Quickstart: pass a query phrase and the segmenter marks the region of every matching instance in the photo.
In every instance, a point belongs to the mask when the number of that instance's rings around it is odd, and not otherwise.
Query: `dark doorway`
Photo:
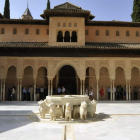
[[[59,31],[57,37],[57,42],[63,42],[63,36],[62,31]]]
[[[71,42],[77,42],[77,35],[76,31],[73,31],[72,33]]]
[[[66,89],[66,94],[69,95],[73,95],[77,94],[77,88],[76,77],[76,73],[74,68],[68,65],[64,66],[60,69],[59,74],[59,82],[58,86],[62,87],[63,85]]]
[[[70,35],[69,31],[66,31],[65,33],[64,42],[70,42]]]

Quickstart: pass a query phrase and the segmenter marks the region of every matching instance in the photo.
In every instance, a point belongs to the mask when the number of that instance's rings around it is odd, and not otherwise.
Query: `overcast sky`
[[[52,8],[57,5],[67,2],[67,1],[74,4],[79,6],[83,8],[82,9],[91,11],[92,14],[95,15],[95,19],[93,20],[111,21],[111,20],[128,21],[132,21],[131,16],[132,11],[133,7],[133,0],[50,0],[51,4],[51,8]],[[10,0],[10,14],[11,18],[15,19],[20,18],[26,9],[27,7],[27,0]],[[47,4],[47,0],[28,0],[29,2],[29,8],[34,19],[41,19],[40,14],[42,14],[44,9],[45,9]],[[0,11],[3,15],[5,0],[0,0]]]

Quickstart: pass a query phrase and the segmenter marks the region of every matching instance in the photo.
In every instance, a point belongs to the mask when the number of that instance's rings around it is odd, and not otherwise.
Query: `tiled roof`
[[[140,44],[138,43],[99,43],[85,42],[87,43],[83,46],[76,46],[70,45],[62,46],[64,45],[58,46],[49,46],[47,42],[0,42],[0,48],[4,47],[23,48],[82,48],[89,49],[87,48],[92,49],[104,49],[108,50],[117,49],[123,50],[128,49],[140,49]]]

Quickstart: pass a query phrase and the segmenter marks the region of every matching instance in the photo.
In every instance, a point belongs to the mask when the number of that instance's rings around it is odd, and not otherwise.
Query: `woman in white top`
[[[93,89],[90,89],[89,94],[89,99],[92,100],[93,100]]]
[[[13,102],[15,99],[15,91],[16,93],[15,88],[13,85],[12,91],[12,95],[11,93],[12,99]]]
[[[66,90],[64,86],[62,86],[62,95],[65,95]]]

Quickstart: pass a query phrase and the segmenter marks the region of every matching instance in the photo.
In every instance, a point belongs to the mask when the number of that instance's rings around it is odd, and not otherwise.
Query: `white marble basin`
[[[88,103],[89,101],[89,96],[83,95],[54,95],[50,96],[47,96],[46,99],[48,103],[52,103],[52,102],[56,105],[66,105],[66,102],[69,102],[73,105],[80,105],[82,101],[84,101]]]

